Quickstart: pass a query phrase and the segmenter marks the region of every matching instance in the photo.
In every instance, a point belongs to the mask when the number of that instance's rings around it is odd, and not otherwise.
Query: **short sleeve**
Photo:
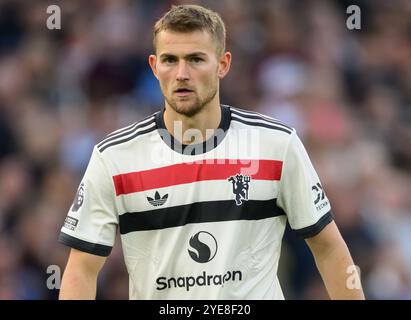
[[[115,204],[115,193],[113,183],[101,156],[100,152],[95,147],[83,178],[80,184],[59,236],[59,242],[76,249],[89,253],[101,256],[108,256],[114,244],[118,222],[118,216]]]
[[[327,197],[316,172],[307,153],[305,148],[295,132],[293,130],[283,163],[283,169],[280,184],[279,194],[277,202],[280,207],[286,212],[289,223],[292,229],[298,233],[304,238],[308,238],[316,235],[328,224],[333,220],[330,203]]]

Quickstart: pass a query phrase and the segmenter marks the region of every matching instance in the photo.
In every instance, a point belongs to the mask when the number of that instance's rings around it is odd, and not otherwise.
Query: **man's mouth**
[[[193,91],[193,90],[186,88],[179,88],[174,91],[175,92],[177,96],[185,96],[190,95]]]
[[[174,91],[176,92],[193,92],[193,90],[186,88],[178,88],[178,89]]]

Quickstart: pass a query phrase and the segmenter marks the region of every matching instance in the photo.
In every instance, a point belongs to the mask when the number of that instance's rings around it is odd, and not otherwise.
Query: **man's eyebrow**
[[[200,56],[206,56],[206,53],[202,52],[194,52],[192,53],[191,53],[185,56],[185,58],[195,57]]]
[[[202,56],[206,56],[206,53],[202,52],[192,52],[194,53],[190,53],[184,56],[184,58],[188,58]],[[164,53],[160,55],[160,58],[177,58],[177,56],[173,54],[168,53]]]
[[[177,56],[175,55],[170,54],[166,53],[164,53],[160,55],[160,57],[161,59],[166,58],[177,58]]]

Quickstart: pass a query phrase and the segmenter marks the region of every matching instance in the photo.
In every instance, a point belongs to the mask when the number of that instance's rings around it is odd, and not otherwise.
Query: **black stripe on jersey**
[[[111,253],[112,247],[104,245],[88,242],[71,236],[65,233],[61,232],[58,238],[58,241],[63,244],[78,250],[92,254],[105,257],[109,255]]]
[[[300,229],[294,229],[301,237],[305,238],[309,238],[314,236],[320,233],[324,228],[326,226],[331,222],[334,220],[332,211],[329,211],[320,218],[318,222],[313,225]]]
[[[115,135],[117,135],[124,132],[124,131],[131,130],[132,132],[132,128],[133,128],[138,125],[156,115],[154,114],[156,113],[152,114],[126,127],[113,132],[107,135],[105,139],[109,138]]]
[[[263,115],[258,113],[235,109],[236,108],[231,108],[231,111],[232,113],[245,118],[252,119],[260,120],[274,124],[281,126],[288,129],[292,131],[293,129],[280,121],[277,120]]]
[[[234,200],[202,202],[199,202],[190,204],[140,212],[128,212],[119,216],[119,227],[121,234],[126,234],[130,232],[163,229],[173,227],[183,226],[187,224],[196,223],[244,220],[258,220],[285,215],[284,211],[276,205],[276,198],[269,200],[249,200],[245,202],[240,206],[236,205]]]
[[[261,127],[282,131],[288,134],[290,134],[293,132],[283,127],[278,126],[273,124],[263,123],[251,122],[236,118],[234,114],[232,116],[232,121],[236,121],[247,125]]]
[[[118,138],[120,138],[132,133],[139,129],[152,123],[154,119],[154,118],[147,122],[143,123],[140,123],[144,121],[145,121],[151,117],[153,116],[151,116],[135,124],[130,127],[125,128],[120,131],[109,135],[102,141],[97,145],[98,148],[102,147],[105,144]]]
[[[101,152],[102,152],[106,149],[112,146],[124,143],[125,142],[129,141],[137,137],[138,136],[151,132],[157,129],[158,128],[154,125],[144,130],[135,132],[134,134],[123,139],[117,140],[115,140],[111,143],[103,145],[99,150]],[[154,117],[153,120],[147,123],[143,126],[141,127],[143,128],[152,124],[155,123]]]
[[[126,131],[131,130],[141,122],[146,120],[150,117],[148,117],[140,121],[136,122],[132,123],[132,124],[120,129],[110,133],[105,137],[103,141],[100,142],[100,144],[104,142],[104,140],[111,137],[122,133]]]

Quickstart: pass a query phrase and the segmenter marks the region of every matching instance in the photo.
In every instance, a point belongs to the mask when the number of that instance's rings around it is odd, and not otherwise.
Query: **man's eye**
[[[165,58],[163,60],[164,63],[174,63],[176,61],[175,58],[169,57]]]
[[[203,61],[203,59],[198,57],[193,57],[189,60],[192,60],[190,61],[194,63],[198,63],[202,61]]]

